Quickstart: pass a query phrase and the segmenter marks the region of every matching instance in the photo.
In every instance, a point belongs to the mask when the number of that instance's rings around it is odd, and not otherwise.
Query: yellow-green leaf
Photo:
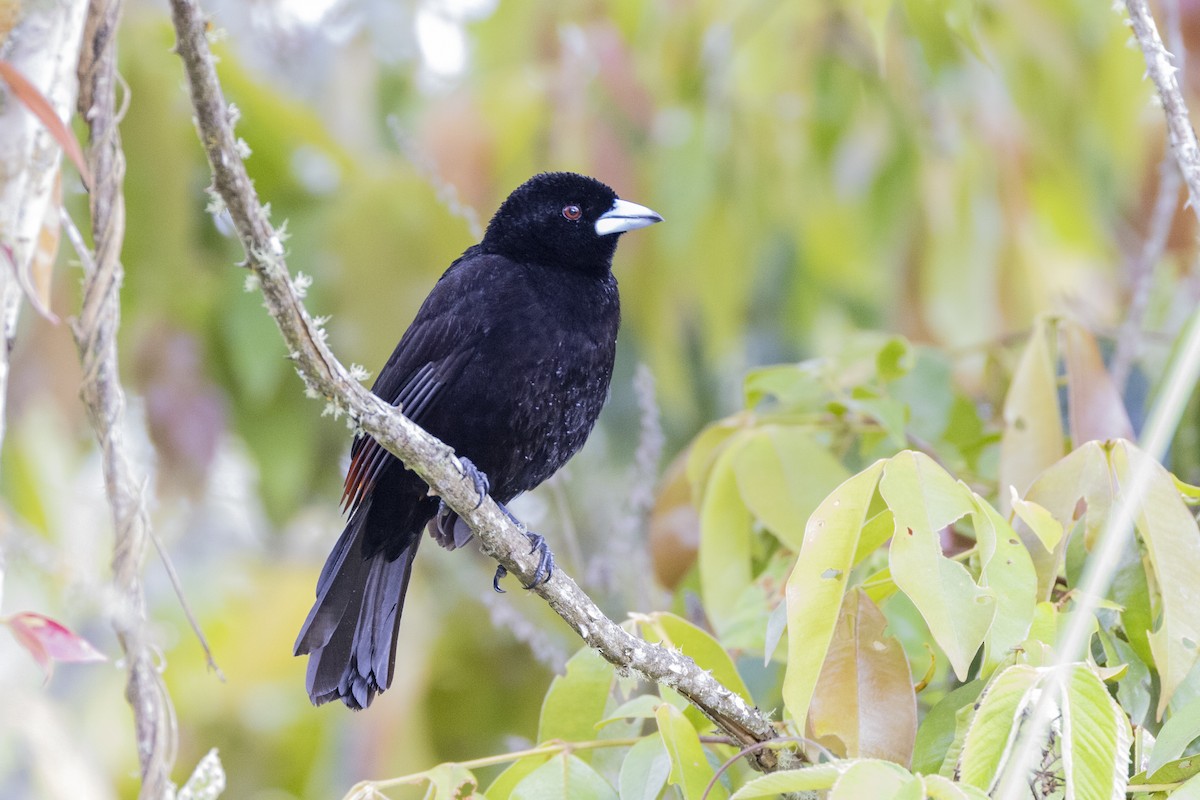
[[[811,698],[835,628],[859,536],[885,462],[879,461],[845,482],[831,493],[812,514],[806,527],[805,539],[786,588],[788,627],[788,665],[783,684],[783,700],[794,721],[801,722],[806,719]]]
[[[572,741],[590,740],[596,737],[596,725],[603,719],[614,676],[614,667],[590,648],[586,647],[577,652],[567,661],[565,674],[554,677],[543,702],[538,726],[538,742],[555,740]]]
[[[940,530],[974,510],[974,497],[966,486],[956,481],[928,457],[918,453],[904,452],[887,462],[879,486],[880,492],[895,516],[895,534],[891,545],[889,563],[893,580],[919,610],[960,680],[964,680],[971,662],[989,629],[996,611],[996,601],[992,590],[979,587],[963,565],[944,557],[939,544]]]
[[[750,510],[764,526],[795,551],[800,549],[808,517],[826,495],[848,477],[846,469],[827,449],[814,441],[809,431],[801,427],[771,425],[756,429],[737,449],[733,464],[741,497]]]
[[[733,465],[738,448],[736,444],[730,444],[716,459],[704,490],[700,515],[700,546],[698,558],[702,597],[706,611],[718,630],[727,622],[733,601],[752,583],[751,556],[752,516],[742,499]]]
[[[1195,519],[1181,498],[1169,473],[1159,464],[1130,443],[1122,442],[1112,450],[1113,470],[1119,484],[1126,488],[1138,470],[1148,470],[1152,476],[1145,484],[1145,494],[1140,500],[1136,521],[1137,530],[1145,544],[1160,597],[1160,626],[1149,634],[1149,643],[1162,684],[1157,713],[1160,718],[1174,693],[1184,681],[1196,663],[1200,644],[1200,619],[1195,612],[1200,605],[1200,532]]]
[[[671,760],[670,783],[680,788],[686,800],[700,800],[713,776],[714,771],[707,758],[695,729],[682,713],[669,704],[662,704],[656,714],[660,734]],[[707,796],[713,800],[724,800],[728,795],[721,783],[716,783]]]
[[[1001,442],[999,469],[999,483],[1002,500],[1007,503],[1008,486],[1013,486],[1022,495],[1042,471],[1060,459],[1064,453],[1064,437],[1059,405],[1055,360],[1049,341],[1052,324],[1040,319],[1020,358],[1004,403],[1003,415],[1005,426]]]

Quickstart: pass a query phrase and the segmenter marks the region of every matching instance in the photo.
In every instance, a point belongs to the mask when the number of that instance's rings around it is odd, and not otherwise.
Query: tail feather
[[[396,638],[403,605],[420,536],[413,537],[408,547],[391,560],[382,551],[364,559],[362,553],[368,508],[361,508],[354,514],[326,563],[318,584],[317,599],[302,628],[295,644],[295,655],[309,654],[306,685],[312,701],[316,706],[337,698],[355,710],[367,707],[375,696],[390,686],[394,671]]]

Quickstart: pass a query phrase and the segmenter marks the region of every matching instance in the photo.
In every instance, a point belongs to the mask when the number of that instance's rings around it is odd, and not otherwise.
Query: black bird
[[[571,173],[543,173],[512,191],[491,220],[482,241],[466,250],[439,279],[375,381],[372,391],[454,449],[482,488],[502,504],[548,479],[584,444],[607,398],[620,316],[617,283],[610,268],[620,234],[662,221],[652,210],[618,198],[613,190],[595,179]],[[428,493],[428,485],[369,437],[356,437],[343,497],[349,520],[318,578],[315,603],[296,640],[295,655],[308,654],[307,692],[316,706],[337,698],[354,710],[364,708],[393,681],[397,632],[414,559],[426,524],[439,542],[453,550],[471,537],[467,527]],[[540,537],[529,535],[543,553],[537,581],[546,579],[553,563]]]

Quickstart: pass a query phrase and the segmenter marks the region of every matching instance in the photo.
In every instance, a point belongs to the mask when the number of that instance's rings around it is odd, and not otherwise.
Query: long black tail
[[[382,551],[364,559],[363,548],[370,503],[356,510],[327,560],[317,583],[317,599],[301,629],[294,648],[295,655],[309,654],[306,689],[315,706],[337,698],[354,710],[366,708],[377,694],[389,687],[393,677],[397,633],[414,560],[421,535],[412,536],[410,545],[394,558],[388,559]]]

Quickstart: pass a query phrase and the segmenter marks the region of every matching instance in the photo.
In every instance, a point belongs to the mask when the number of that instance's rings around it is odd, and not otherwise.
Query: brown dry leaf
[[[1076,322],[1064,321],[1060,327],[1067,382],[1069,430],[1072,442],[1076,447],[1088,441],[1121,438],[1134,439],[1133,429],[1119,392],[1106,368],[1095,340],[1091,333]]]
[[[807,722],[813,737],[823,742],[840,741],[846,757],[877,758],[889,760],[907,767],[911,761],[917,726],[916,697],[908,662],[901,645],[894,637],[885,636],[886,617],[860,588],[847,595],[843,602],[834,634],[815,689]]]
[[[653,569],[658,582],[663,586],[673,590],[695,563],[699,544],[700,528],[698,512],[693,502],[686,468],[689,449],[674,460],[665,473],[649,519],[649,543]]]

